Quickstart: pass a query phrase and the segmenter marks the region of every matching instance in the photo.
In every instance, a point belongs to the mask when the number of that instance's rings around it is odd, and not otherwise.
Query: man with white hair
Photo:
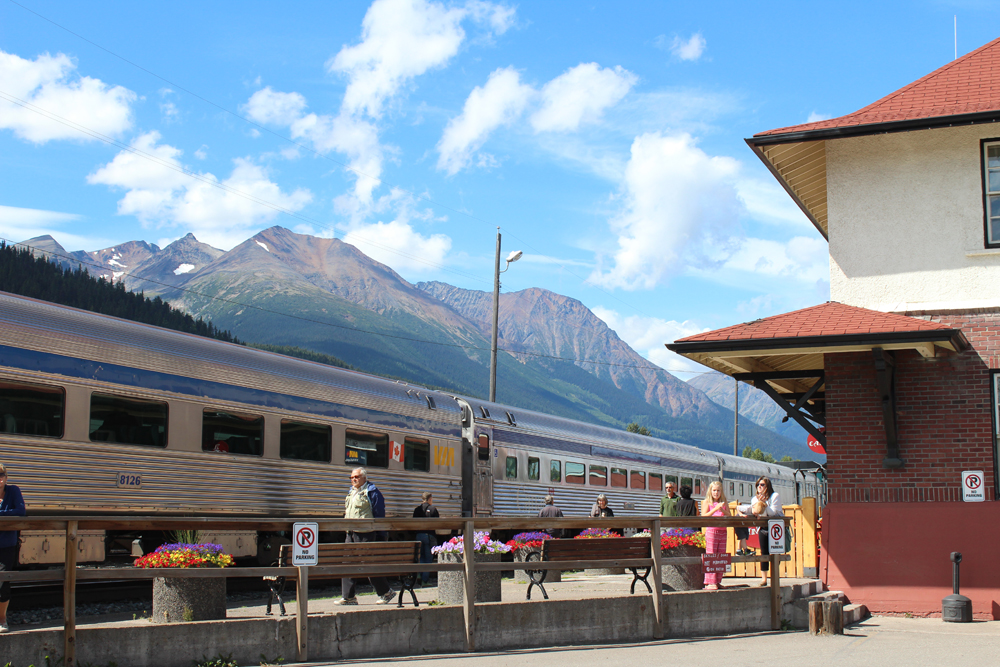
[[[351,473],[351,489],[345,500],[345,508],[344,519],[369,519],[385,517],[385,501],[382,494],[375,485],[368,481],[366,469],[356,467]],[[393,599],[395,594],[385,577],[371,577],[370,581],[379,596],[378,604],[389,604]],[[341,605],[358,605],[355,583],[352,578],[342,578],[342,599],[334,603]],[[378,540],[378,534],[374,532],[347,531],[345,542],[369,542]]]

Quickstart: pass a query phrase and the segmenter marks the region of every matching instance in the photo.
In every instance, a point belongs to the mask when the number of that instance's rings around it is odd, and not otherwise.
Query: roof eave
[[[766,144],[755,144],[750,138],[745,140],[749,147],[765,166],[785,191],[821,234],[825,240],[829,241],[829,237],[827,232],[823,227],[809,208],[796,193],[775,166],[759,147]]]
[[[928,331],[872,333],[753,339],[677,342],[665,344],[669,350],[679,354],[688,354],[766,350],[796,349],[809,347],[816,348],[829,348],[829,352],[835,352],[837,347],[854,347],[864,345],[878,346],[882,345],[930,342],[950,344],[957,353],[968,349],[968,342],[960,329],[943,329]]]

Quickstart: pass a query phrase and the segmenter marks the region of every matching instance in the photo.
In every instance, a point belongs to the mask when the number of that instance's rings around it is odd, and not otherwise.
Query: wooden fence
[[[661,564],[688,565],[702,562],[696,557],[662,558],[658,540],[661,529],[715,527],[766,527],[766,520],[737,517],[626,517],[605,519],[490,518],[390,519],[358,520],[302,517],[293,519],[233,519],[213,517],[172,517],[54,516],[50,517],[0,517],[0,530],[33,530],[66,531],[66,556],[64,568],[29,571],[0,571],[0,581],[64,581],[64,667],[76,667],[76,581],[84,580],[152,579],[156,577],[196,578],[285,576],[297,580],[296,621],[298,662],[308,661],[308,584],[310,574],[359,577],[366,577],[384,573],[462,571],[465,591],[464,608],[466,651],[476,651],[474,595],[475,571],[543,570],[566,570],[620,567],[651,567],[653,580],[652,607],[655,616],[654,637],[662,638],[666,620],[662,592]],[[460,563],[449,563],[300,567],[248,567],[179,569],[175,568],[79,569],[76,564],[78,531],[87,529],[113,531],[173,531],[178,530],[291,531],[292,524],[300,521],[317,523],[320,532],[458,530],[462,532],[466,554],[474,554],[474,533],[478,530],[507,530],[524,531],[553,529],[578,530],[589,528],[632,528],[651,531],[651,557],[634,559],[586,560],[567,562],[495,563],[477,562],[473,556]],[[733,557],[734,564],[770,562],[772,573],[770,592],[771,628],[780,630],[781,602],[779,565],[788,555]]]
[[[817,528],[818,512],[816,498],[803,498],[802,505],[784,505],[783,511],[786,518],[790,520],[791,542],[790,558],[782,562],[780,568],[780,576],[792,578],[814,578],[818,576],[819,568],[819,534]],[[755,562],[733,563],[732,570],[724,576],[731,577],[747,577],[760,576],[760,564]],[[727,553],[735,553],[738,547],[734,531],[729,531],[727,541]],[[730,506],[735,514],[736,503],[731,503]]]

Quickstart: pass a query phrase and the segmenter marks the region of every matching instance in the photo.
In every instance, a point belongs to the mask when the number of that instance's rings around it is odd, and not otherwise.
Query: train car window
[[[681,477],[679,486],[690,486],[694,491],[694,482],[693,478],[689,477]]]
[[[701,478],[694,478],[694,494],[702,494],[702,482]]]
[[[235,454],[263,456],[263,437],[264,421],[263,416],[210,409],[205,409],[203,413],[203,426],[202,443],[203,451],[225,452]]]
[[[59,387],[12,382],[0,382],[0,432],[31,436],[60,438],[63,434],[65,399],[65,391]]]
[[[561,482],[562,478],[561,461],[555,460],[550,461],[550,482]]]
[[[611,467],[611,486],[614,487],[627,488],[627,470],[623,468],[619,468]]]
[[[664,483],[673,483],[679,492],[678,477],[675,475],[664,475]]]
[[[478,459],[481,460],[488,461],[490,457],[490,439],[488,434],[480,434],[478,437]]]
[[[507,456],[505,464],[505,479],[517,479],[517,458],[514,456]]]
[[[662,474],[658,473],[649,473],[649,491],[662,492],[663,488]]]
[[[345,464],[364,467],[383,468],[388,468],[388,459],[389,439],[387,435],[358,432],[347,430],[345,441]]]
[[[744,483],[740,483],[740,497],[743,497],[745,493],[745,488]]]
[[[528,457],[528,464],[527,471],[529,480],[537,481],[540,477],[540,459],[536,457]]]
[[[590,465],[589,484],[595,486],[607,486],[607,467],[605,466]]]
[[[403,455],[404,461],[404,469],[408,470],[429,472],[430,466],[430,445],[428,440],[411,438],[407,437],[404,441]]]
[[[571,484],[577,484],[581,485],[585,484],[585,465],[581,463],[567,462],[566,463],[566,483]]]
[[[731,497],[735,495],[735,486],[734,482],[729,482],[729,496]]]
[[[167,447],[167,403],[163,402],[128,398],[96,393],[91,394],[90,418],[90,437],[91,441],[127,444],[156,447]]]
[[[645,472],[632,470],[630,476],[630,485],[632,489],[644,490],[646,487],[646,481]]]
[[[282,419],[280,423],[280,458],[285,459],[330,463],[332,447],[332,427],[325,425],[300,422]]]

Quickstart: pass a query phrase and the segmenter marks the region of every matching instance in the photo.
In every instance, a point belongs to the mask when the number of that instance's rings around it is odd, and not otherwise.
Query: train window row
[[[683,477],[597,464],[586,464],[569,461],[565,461],[565,480],[566,484],[583,485],[663,492],[665,484],[671,482],[676,486],[686,485],[691,487],[694,494],[701,494],[704,486],[702,477]],[[541,473],[541,461],[539,457],[528,456],[525,478],[529,481],[540,481]],[[504,478],[510,480],[519,480],[519,460],[517,456],[506,456],[504,462]],[[563,462],[558,460],[550,460],[549,483],[563,483]]]
[[[165,402],[93,392],[90,401],[88,434],[91,441],[161,448],[167,447],[169,405]],[[55,438],[64,436],[65,390],[60,387],[14,382],[0,382],[0,433]],[[205,408],[202,417],[202,451],[261,457],[264,452],[264,419],[262,415],[210,408]],[[332,455],[332,426],[282,418],[280,425],[279,456],[283,459],[330,463]],[[390,442],[389,435],[346,430],[344,464],[380,468],[388,468]],[[430,442],[425,439],[406,437],[403,443],[403,463],[406,470],[429,472],[430,468]]]

